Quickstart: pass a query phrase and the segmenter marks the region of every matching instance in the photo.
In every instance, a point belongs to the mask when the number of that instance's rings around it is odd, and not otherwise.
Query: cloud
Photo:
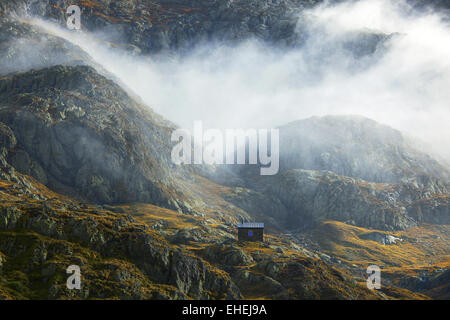
[[[36,22],[43,28],[80,46],[98,63],[129,87],[157,112],[183,127],[190,128],[194,120],[202,120],[206,128],[271,128],[294,120],[316,115],[337,114],[356,114],[368,117],[398,129],[422,140],[443,156],[450,160],[450,59],[450,27],[438,12],[416,12],[403,1],[375,0],[363,0],[340,3],[336,5],[325,4],[299,14],[298,32],[307,39],[303,47],[286,50],[280,50],[253,40],[234,46],[217,43],[202,43],[185,56],[136,57],[109,47],[85,33],[70,32],[43,21]]]

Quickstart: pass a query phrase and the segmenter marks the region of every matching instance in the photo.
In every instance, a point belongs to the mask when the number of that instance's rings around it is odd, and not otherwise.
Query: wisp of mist
[[[233,46],[215,43],[199,45],[186,55],[163,58],[137,57],[106,46],[102,42],[93,40],[93,35],[72,32],[43,21],[36,22],[43,28],[81,47],[100,65],[115,76],[157,112],[182,127],[190,129],[194,120],[202,120],[205,127],[218,128],[273,128],[301,118],[331,114],[353,114],[362,115],[393,127],[423,141],[446,159],[450,159],[450,26],[439,13],[430,11],[417,13],[401,1],[377,0],[366,0],[335,5],[326,4],[298,14],[298,32],[307,35],[305,45],[290,49],[280,49],[252,40]],[[345,44],[359,34],[373,34],[386,35],[373,53],[357,56]]]

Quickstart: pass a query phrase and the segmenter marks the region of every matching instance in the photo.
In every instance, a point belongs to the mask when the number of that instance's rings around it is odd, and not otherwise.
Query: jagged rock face
[[[341,221],[355,225],[383,230],[403,230],[423,222],[450,224],[449,194],[427,192],[409,185],[372,183],[359,179],[341,176],[327,171],[291,170],[283,173],[267,182],[267,193],[278,196],[281,201],[290,211],[288,226],[300,228],[309,224],[327,219]]]
[[[1,154],[3,157],[7,156],[8,151],[16,147],[17,141],[12,130],[4,124],[0,122],[0,145],[1,151],[0,149]]]
[[[0,180],[2,180],[15,183],[15,195],[21,196],[26,194],[30,196],[34,199],[38,199],[40,200],[45,199],[36,189],[33,185],[32,178],[24,176],[18,172],[17,172],[15,168],[9,164],[7,160],[9,155],[9,152],[15,148],[17,144],[17,140],[15,136],[13,131],[7,126],[4,123],[0,122]],[[10,212],[14,212],[13,208]]]
[[[312,222],[328,219],[342,221],[360,226],[382,229],[398,228],[403,229],[415,225],[414,221],[408,217],[404,208],[394,208],[376,196],[376,190],[373,185],[366,189],[356,184],[361,181],[336,175],[329,172],[324,172],[297,170],[292,170],[282,174],[277,181],[270,186],[270,190],[279,196],[286,205],[290,207],[292,213],[290,222],[300,226],[306,222]]]
[[[109,80],[101,76],[93,69],[87,66],[69,67],[60,66],[19,74],[11,75],[2,79],[0,83],[1,108],[0,117],[6,131],[11,130],[17,140],[17,147],[11,149],[8,155],[8,161],[21,172],[31,175],[41,182],[48,185],[55,190],[73,192],[96,202],[141,201],[167,205],[170,196],[162,190],[170,187],[171,182],[170,139],[171,125],[131,98],[119,87]]]
[[[152,2],[140,0],[120,1],[98,0],[94,1],[38,0],[24,0],[14,1],[8,0],[0,4],[0,16],[13,13],[21,16],[28,15],[53,21],[65,27],[67,18],[66,9],[70,5],[79,5],[82,12],[82,29],[94,33],[97,39],[111,44],[133,55],[152,54],[155,59],[160,57],[164,59],[171,55],[178,55],[189,52],[192,48],[218,43],[232,46],[247,40],[255,40],[279,48],[289,48],[303,46],[311,36],[310,20],[304,13],[305,9],[309,9],[323,2],[322,0],[208,0],[192,1],[160,0]],[[375,53],[392,35],[384,34],[374,30],[359,30],[340,39],[338,45],[349,55],[353,55],[356,59]],[[335,50],[331,47],[325,50]],[[336,43],[330,45],[336,47]]]
[[[110,40],[134,47],[145,53],[167,49],[188,47],[195,42],[210,40],[239,40],[255,37],[280,44],[293,44],[302,40],[296,34],[296,25],[299,11],[304,8],[312,6],[321,1],[287,0],[234,0],[198,0],[194,1],[162,0],[150,2],[141,0],[113,1],[100,0],[94,1],[69,1],[61,0],[47,1],[23,0],[16,3],[7,0],[0,8],[0,12],[26,12],[38,16],[57,20],[65,25],[65,10],[69,5],[76,4],[82,9],[83,27],[91,31],[108,31],[116,35]]]

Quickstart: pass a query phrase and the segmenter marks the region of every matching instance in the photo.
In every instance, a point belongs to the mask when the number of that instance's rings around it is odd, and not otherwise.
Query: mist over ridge
[[[186,54],[161,54],[149,57],[132,55],[96,39],[94,34],[71,32],[48,22],[36,19],[31,20],[44,29],[79,46],[91,56],[93,60],[117,78],[157,112],[182,127],[190,128],[194,120],[202,120],[205,127],[220,128],[269,128],[279,126],[294,120],[315,116],[352,114],[365,116],[398,129],[423,142],[444,158],[450,159],[450,134],[448,129],[450,68],[446,58],[450,53],[450,27],[439,12],[426,11],[419,13],[402,1],[378,0],[348,1],[333,5],[327,3],[298,13],[298,36],[304,38],[304,44],[287,50],[273,47],[255,39],[232,45],[218,42],[198,44]]]

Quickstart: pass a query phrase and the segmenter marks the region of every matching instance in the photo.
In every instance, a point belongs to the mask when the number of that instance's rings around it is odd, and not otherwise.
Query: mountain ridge
[[[257,166],[236,167],[176,166],[170,160],[170,134],[177,127],[132,97],[114,77],[100,70],[80,48],[17,20],[0,17],[0,52],[10,64],[18,53],[24,57],[18,69],[13,65],[0,78],[0,285],[0,297],[7,299],[392,299],[423,299],[446,297],[449,289],[440,282],[449,275],[436,269],[447,268],[449,211],[449,170],[427,155],[410,147],[398,131],[362,117],[330,116],[300,120],[280,127],[280,173],[273,177],[261,177]],[[265,242],[260,243],[240,243],[236,238],[236,222],[257,220],[266,222]],[[380,263],[389,276],[381,291],[370,291],[365,284],[365,268],[373,262]],[[65,288],[66,267],[74,262],[83,268],[85,287],[75,294]],[[32,44],[38,34],[43,59],[32,65],[26,63],[27,58],[37,54],[9,45],[21,37]],[[89,1],[92,25],[115,23],[106,7],[96,7]],[[48,18],[52,13],[63,23],[63,1],[51,1],[59,7],[47,8],[45,2],[30,1]],[[427,262],[424,279],[432,279],[426,287],[410,271],[423,261]],[[164,1],[177,6],[160,17],[165,18],[185,10],[177,1]],[[259,7],[265,4],[252,1],[223,11],[230,15],[242,5]],[[232,34],[240,39],[248,37],[245,23]],[[60,52],[58,61],[47,61],[46,54],[56,49]],[[232,29],[242,16],[236,15],[221,31]],[[10,1],[0,4],[1,12],[12,7],[16,3]],[[163,49],[161,38],[160,48],[142,45],[142,52]],[[290,23],[278,41],[289,40]],[[268,5],[260,19],[271,18],[272,14]],[[251,10],[243,10],[244,18],[259,16]],[[177,35],[174,26],[171,41],[176,49]],[[125,12],[136,1],[123,3]],[[133,45],[142,43],[142,36]]]

